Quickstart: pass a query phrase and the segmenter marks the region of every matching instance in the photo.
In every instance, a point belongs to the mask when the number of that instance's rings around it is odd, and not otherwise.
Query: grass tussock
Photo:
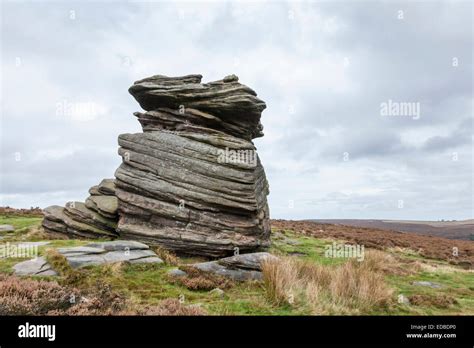
[[[60,281],[62,285],[75,286],[83,286],[86,281],[87,283],[87,277],[86,273],[80,270],[73,269],[69,264],[65,256],[61,254],[55,249],[50,248],[45,251],[45,257],[48,262],[51,266],[61,277]]]
[[[28,228],[28,230],[24,236],[24,240],[33,241],[54,240],[63,240],[68,239],[68,237],[62,234],[58,233],[54,233],[52,232],[48,233],[40,226],[35,226]]]
[[[306,306],[312,314],[355,314],[368,313],[372,310],[388,305],[392,299],[392,290],[385,284],[384,275],[387,267],[385,256],[380,252],[365,252],[365,260],[361,262],[352,259],[341,265],[333,266],[326,266],[288,257],[275,260],[268,260],[263,265],[263,275],[267,298],[277,305]]]
[[[215,288],[225,289],[233,286],[234,285],[233,281],[227,278],[207,272],[205,272],[194,267],[188,266],[181,266],[180,269],[184,271],[188,275],[180,277],[176,277],[170,276],[168,280],[172,283],[181,285],[185,287],[190,290],[211,290]]]
[[[153,247],[153,251],[163,260],[165,264],[172,266],[177,266],[180,264],[180,260],[174,253],[159,246]]]

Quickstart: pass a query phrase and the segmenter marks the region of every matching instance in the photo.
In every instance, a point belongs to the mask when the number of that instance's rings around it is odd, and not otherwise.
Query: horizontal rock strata
[[[53,206],[44,209],[44,218],[42,224],[43,228],[48,232],[61,233],[73,238],[108,238],[112,239],[118,236],[116,231],[118,216],[118,200],[115,194],[115,184],[113,179],[105,179],[98,185],[93,187],[89,190],[90,196],[85,203],[79,202],[69,202],[65,207]]]
[[[266,197],[269,191],[265,174],[251,139],[261,134],[260,115],[265,105],[251,89],[239,83],[235,76],[214,83],[200,84],[201,77],[196,75],[177,78],[158,76],[136,82],[130,90],[142,107],[150,111],[136,114],[143,127],[144,133],[119,135],[119,153],[123,158],[123,162],[116,172],[116,194],[119,200],[119,219],[118,230],[121,238],[132,239],[154,244],[182,253],[217,257],[231,254],[237,248],[242,252],[251,251],[268,246],[270,229],[268,221],[269,214]]]
[[[143,128],[143,133],[120,135],[118,141],[123,162],[115,173],[116,179],[105,179],[98,185],[91,187],[85,203],[73,202],[64,207],[54,206],[45,208],[43,226],[49,232],[62,233],[74,238],[118,238],[138,241],[152,245],[157,245],[181,253],[212,257],[220,257],[232,254],[237,250],[242,253],[255,251],[268,246],[270,230],[267,197],[269,190],[263,167],[251,139],[262,136],[261,113],[266,107],[253,90],[239,82],[234,74],[216,82],[201,83],[202,75],[191,75],[180,77],[170,77],[156,75],[136,82],[128,89],[145,111],[134,113]]]
[[[190,75],[182,77],[168,77],[160,75],[156,75],[136,82],[129,90],[143,109],[150,111],[140,118],[144,121],[148,118],[165,127],[169,126],[169,122],[176,125],[187,121],[195,125],[214,125],[210,128],[217,128],[228,129],[227,133],[248,139],[263,136],[260,120],[261,113],[266,107],[265,103],[257,97],[256,93],[250,88],[239,83],[237,76],[231,75],[219,81],[201,84],[202,75]]]

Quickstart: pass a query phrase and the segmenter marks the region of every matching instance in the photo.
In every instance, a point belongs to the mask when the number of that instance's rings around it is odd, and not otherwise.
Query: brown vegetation
[[[29,209],[18,209],[7,206],[5,207],[0,207],[0,215],[20,216],[39,217],[43,216],[43,213],[41,208],[37,207],[32,207]]]
[[[421,306],[433,306],[439,308],[447,308],[453,305],[458,303],[456,299],[448,295],[442,294],[434,296],[430,295],[418,294],[407,297],[412,305]]]
[[[271,220],[273,230],[291,230],[298,233],[319,238],[331,238],[350,242],[363,245],[367,248],[382,249],[398,247],[403,248],[408,248],[418,253],[424,257],[449,261],[454,264],[460,264],[467,268],[474,266],[474,243],[470,241],[456,240],[406,233],[376,229],[372,228],[355,227],[340,225],[324,224],[308,221],[303,221]],[[457,255],[455,257],[454,248],[457,248]]]
[[[178,284],[185,286],[188,290],[211,290],[215,288],[225,289],[233,286],[233,282],[229,279],[218,275],[200,270],[194,267],[188,266],[181,266],[180,269],[184,271],[188,275],[179,277],[173,276],[169,276],[169,281],[173,283]]]
[[[195,305],[184,305],[177,299],[164,299],[159,305],[142,307],[131,302],[112,290],[110,285],[106,283],[97,284],[96,288],[86,291],[68,286],[61,285],[55,281],[37,280],[4,275],[0,275],[0,315],[129,315],[204,315],[208,313],[202,308]]]
[[[393,220],[370,220],[348,219],[317,219],[312,221],[317,223],[350,226],[403,232],[407,232],[424,235],[428,235],[450,239],[469,240],[473,234],[474,228],[474,220],[448,221],[415,221]]]
[[[147,307],[138,314],[143,315],[147,315],[170,316],[187,316],[206,315],[207,313],[204,309],[196,305],[185,305],[181,303],[178,299],[173,299],[169,298],[162,301],[159,305]]]
[[[277,305],[286,304],[300,306],[307,306],[313,314],[354,314],[363,313],[389,304],[393,293],[385,283],[383,273],[386,268],[384,257],[379,253],[370,251],[366,253],[364,261],[351,260],[341,265],[335,266],[320,265],[298,259],[287,257],[266,261],[263,266],[263,272],[264,282],[268,298]]]
[[[163,260],[165,264],[172,266],[178,266],[180,262],[180,260],[174,253],[159,246],[157,246],[153,248],[154,252]]]
[[[24,239],[30,241],[56,240],[64,240],[69,238],[63,234],[52,232],[46,232],[43,227],[39,226],[32,226],[34,227],[29,227],[27,232],[24,235]]]
[[[0,315],[104,315],[121,314],[126,308],[127,304],[124,298],[113,292],[107,284],[102,284],[92,291],[85,292],[73,287],[64,286],[54,281],[36,280],[11,276],[0,275]]]

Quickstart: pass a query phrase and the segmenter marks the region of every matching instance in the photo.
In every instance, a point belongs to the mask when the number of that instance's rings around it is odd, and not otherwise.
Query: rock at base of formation
[[[272,260],[276,260],[278,257],[266,252],[259,252],[255,253],[243,254],[220,259],[215,261],[205,262],[193,264],[191,266],[203,271],[230,278],[237,281],[256,280],[260,280],[263,278],[262,269],[262,265],[264,261]],[[187,276],[186,272],[179,269],[174,269],[167,272],[171,276],[176,277]]]
[[[60,254],[64,255],[72,268],[79,268],[92,265],[97,265],[120,262],[141,263],[161,263],[163,262],[147,245],[133,241],[117,241],[91,243],[85,246],[64,248],[56,249]],[[20,275],[53,276],[58,274],[42,256],[37,258],[21,262],[17,264],[13,267],[15,274]]]
[[[84,204],[77,202],[64,208],[55,206],[46,209],[43,225],[47,231],[64,233],[72,237],[95,238],[99,237],[128,239],[161,246],[179,253],[221,258],[237,251],[241,253],[257,251],[269,245],[270,230],[267,197],[269,189],[264,170],[251,139],[263,136],[260,116],[266,106],[249,87],[239,83],[235,75],[228,76],[221,80],[202,84],[200,75],[190,75],[182,77],[169,77],[158,75],[135,82],[129,91],[146,111],[134,113],[143,127],[143,133],[120,135],[118,140],[123,161],[115,173],[116,181],[104,180],[101,184],[90,189],[90,196]]]
[[[93,187],[89,190],[90,196],[85,203],[79,202],[69,202],[65,207],[55,206],[51,206],[43,210],[44,216],[42,224],[43,228],[48,232],[64,234],[72,238],[98,238],[115,239],[118,235],[116,231],[118,216],[118,200],[115,194],[115,188],[114,179],[105,179],[98,185]]]

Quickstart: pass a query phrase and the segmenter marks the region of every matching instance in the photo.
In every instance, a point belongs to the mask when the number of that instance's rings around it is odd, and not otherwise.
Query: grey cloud
[[[472,119],[467,119],[462,122],[459,125],[452,133],[447,136],[434,136],[427,139],[423,145],[423,150],[428,151],[441,151],[445,150],[454,149],[460,146],[467,145],[470,143],[472,144],[472,137],[473,133],[472,126]]]
[[[132,113],[140,108],[126,90],[133,81],[152,74],[179,75],[201,72],[207,82],[235,72],[242,82],[255,89],[268,106],[262,116],[266,137],[255,140],[271,186],[270,209],[274,218],[404,218],[427,219],[472,217],[472,4],[465,2],[412,2],[379,2],[218,3],[124,2],[51,3],[11,2],[3,4],[2,47],[2,67],[1,192],[2,204],[21,206],[58,204],[85,196],[89,187],[104,177],[111,177],[120,161],[117,151],[117,134],[139,132],[140,128]],[[91,120],[81,121],[57,117],[55,104],[65,100],[75,103],[91,101],[104,106],[107,111]],[[422,115],[418,121],[407,117],[383,117],[379,105],[389,99],[402,102],[420,102]],[[396,209],[397,199],[406,199],[405,209]],[[13,161],[16,151],[22,154],[22,162]],[[342,161],[342,152],[349,152],[349,162]],[[398,10],[404,10],[404,20],[397,20]],[[295,200],[295,209],[288,209],[288,200]],[[416,145],[407,140],[408,133],[417,141]],[[15,67],[16,57],[21,58],[21,66]],[[71,20],[69,10],[75,10],[75,19]],[[459,158],[453,161],[452,152],[457,152]],[[452,67],[453,56],[460,64]]]

